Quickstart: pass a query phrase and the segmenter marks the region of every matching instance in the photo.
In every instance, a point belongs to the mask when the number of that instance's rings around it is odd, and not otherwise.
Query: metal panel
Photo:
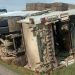
[[[20,18],[14,17],[15,18],[12,17],[8,19],[8,22],[9,32],[16,32],[14,31],[18,32],[16,31],[21,31],[21,24],[17,23],[18,20],[20,20]]]
[[[0,19],[0,27],[7,27],[8,25],[8,20],[4,18],[2,19]]]
[[[0,34],[4,34],[9,32],[9,31],[8,27],[0,27]]]
[[[38,50],[37,37],[33,35],[32,28],[28,28],[30,27],[30,24],[26,24],[24,23],[22,24],[23,28],[24,39],[26,50],[28,61],[29,68],[30,66],[32,70],[36,70],[34,69],[39,65],[40,61],[39,50]]]

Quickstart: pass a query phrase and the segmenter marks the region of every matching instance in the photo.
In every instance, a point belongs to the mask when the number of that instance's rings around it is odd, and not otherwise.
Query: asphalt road
[[[20,75],[12,71],[1,65],[0,66],[0,75]]]

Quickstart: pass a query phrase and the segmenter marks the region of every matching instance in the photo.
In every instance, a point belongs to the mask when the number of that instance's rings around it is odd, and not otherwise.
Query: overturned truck
[[[48,12],[45,14],[39,15],[35,15],[28,17],[25,19],[19,21],[17,22],[22,23],[22,35],[24,39],[24,44],[26,49],[26,53],[28,62],[28,65],[24,67],[28,67],[27,66],[33,70],[45,71],[52,70],[57,67],[64,63],[65,63],[64,65],[68,65],[70,64],[73,63],[74,60],[73,60],[66,64],[65,61],[68,57],[68,59],[73,59],[74,55],[74,51],[75,43],[74,41],[75,33],[74,34],[75,28],[74,30],[75,26],[74,19],[75,17],[74,10],[69,11],[59,12],[60,11],[54,12],[48,13]]]

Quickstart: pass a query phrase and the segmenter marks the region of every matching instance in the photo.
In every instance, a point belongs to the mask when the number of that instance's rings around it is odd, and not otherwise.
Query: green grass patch
[[[14,72],[18,73],[20,75],[35,75],[35,72],[32,71],[28,69],[26,69],[22,67],[21,67],[11,64],[10,65],[0,60],[0,64],[13,71]]]
[[[63,67],[65,68],[55,70],[52,75],[75,75],[75,63],[67,67]]]
[[[13,71],[19,74],[20,75],[36,75],[35,72],[32,71],[28,69],[11,64],[12,65],[10,65],[0,60],[0,64]],[[71,65],[70,66],[59,69],[57,69],[51,74],[54,75],[75,75],[75,63]],[[44,75],[46,74],[41,73],[40,75]]]

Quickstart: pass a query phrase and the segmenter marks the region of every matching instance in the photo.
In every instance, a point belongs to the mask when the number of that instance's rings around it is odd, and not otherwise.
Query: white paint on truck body
[[[37,41],[37,37],[33,35],[32,28],[29,28],[29,24],[23,23],[22,24],[23,32],[25,45],[26,49],[27,59],[28,57],[28,63],[29,67],[32,67],[30,68],[34,70],[38,65],[39,64],[36,64],[40,62],[40,58],[39,53]]]

